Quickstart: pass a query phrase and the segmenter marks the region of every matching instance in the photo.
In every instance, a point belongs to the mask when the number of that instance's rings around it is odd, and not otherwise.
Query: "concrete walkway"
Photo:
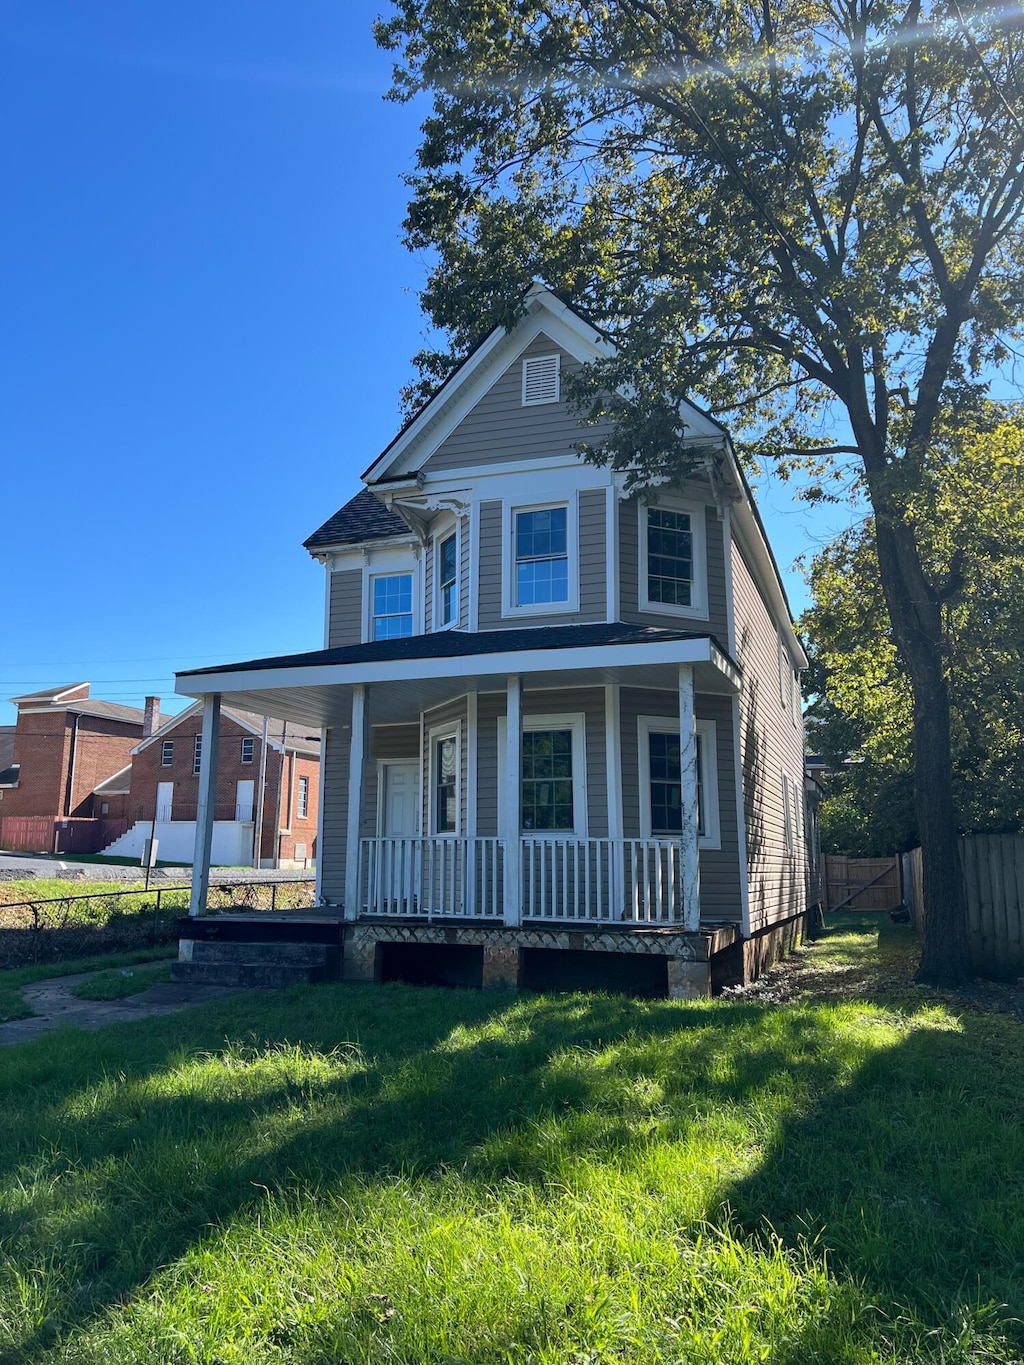
[[[0,1024],[0,1046],[10,1046],[31,1041],[59,1028],[73,1027],[94,1030],[116,1023],[127,1023],[146,1018],[176,1013],[196,1005],[238,993],[236,988],[172,982],[159,983],[135,995],[112,1001],[92,1001],[80,999],[71,994],[72,987],[98,973],[80,973],[44,980],[25,987],[22,997],[37,1013],[32,1017]]]

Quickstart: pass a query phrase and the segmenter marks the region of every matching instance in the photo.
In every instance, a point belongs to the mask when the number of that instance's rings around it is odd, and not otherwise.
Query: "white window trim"
[[[560,353],[556,351],[522,358],[521,372],[522,376],[522,392],[521,397],[523,406],[537,406],[560,402],[560,384],[561,358]],[[527,372],[529,366],[551,361],[555,361],[555,387],[554,396],[537,399],[527,399]]]
[[[461,591],[461,558],[463,548],[461,522],[457,517],[446,521],[442,528],[433,533],[431,545],[431,583],[432,593],[431,628],[434,633],[458,628],[460,621]],[[441,543],[453,536],[455,537],[456,567],[455,590],[455,613],[451,622],[443,623],[440,618],[440,605],[441,601],[439,568]]]
[[[193,759],[192,763],[193,775],[197,775],[201,772],[202,756],[202,734],[198,733],[193,736]]]
[[[174,755],[174,740],[163,740],[161,743],[161,750],[160,767],[172,767]],[[165,758],[164,756],[166,752],[169,755]],[[169,752],[167,747],[169,745]]]
[[[371,565],[365,565],[363,575],[363,619],[362,628],[363,642],[372,642],[374,617],[373,606],[373,579],[380,577],[391,577],[407,574],[411,575],[411,600],[412,632],[413,636],[423,634],[423,607],[424,587],[419,563],[404,563],[391,565],[375,562]]]
[[[254,763],[255,749],[255,738],[251,736],[242,736],[240,743],[240,764],[246,766],[250,766]],[[248,745],[249,758],[246,758],[246,746]]]
[[[721,850],[721,829],[717,753],[717,725],[715,721],[699,719],[695,721],[695,730],[700,740],[702,755],[703,810],[706,832],[698,837],[699,849]],[[638,758],[641,837],[646,839],[668,837],[652,833],[650,794],[650,765],[649,738],[651,733],[680,735],[680,728],[678,718],[641,715],[638,719]]]
[[[790,789],[790,779],[786,771],[781,771],[781,779],[783,806],[783,827],[784,849],[787,856],[793,856],[796,851],[795,831]]]
[[[504,531],[502,549],[502,579],[503,583],[502,618],[516,617],[562,615],[579,613],[580,608],[578,530],[579,519],[578,492],[574,491],[568,498],[532,503],[506,502],[503,506]],[[516,604],[516,566],[515,539],[516,517],[520,513],[548,510],[565,507],[567,511],[567,548],[568,598],[566,602],[543,603],[522,605]]]
[[[570,729],[572,733],[572,768],[574,829],[570,831],[524,831],[520,828],[520,838],[571,839],[588,837],[588,795],[586,741],[586,716],[583,712],[524,715],[522,727],[523,732],[554,729]],[[505,761],[507,737],[507,717],[498,716],[498,736],[499,830],[505,829]]]
[[[429,838],[457,838],[462,836],[462,721],[458,720],[430,728],[427,733],[427,761],[426,765],[428,777],[427,808],[427,829]],[[434,829],[435,807],[435,759],[437,742],[449,738],[454,738],[456,742],[456,830],[439,833]]]
[[[640,610],[657,614],[683,617],[693,619],[708,619],[707,557],[705,508],[702,504],[669,499],[657,503],[658,509],[690,515],[693,570],[691,586],[691,604],[687,606],[651,601],[648,596],[648,504],[641,503],[639,509],[639,578],[638,585]]]

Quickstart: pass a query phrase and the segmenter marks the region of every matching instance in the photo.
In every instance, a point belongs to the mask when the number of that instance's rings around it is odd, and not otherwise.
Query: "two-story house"
[[[565,375],[608,349],[603,335],[545,289],[534,286],[518,326],[493,331],[363,474],[364,488],[306,541],[326,572],[324,649],[179,674],[177,690],[200,699],[212,734],[221,700],[320,730],[324,758],[318,872],[321,911],[338,919],[348,979],[415,973],[490,984],[621,983],[687,997],[751,975],[794,934],[806,907],[800,671],[805,662],[765,533],[724,429],[695,407],[684,413],[692,440],[707,452],[703,465],[683,487],[637,497],[620,474],[583,462],[575,447],[603,433],[581,428],[564,396]],[[204,882],[200,855],[192,911],[201,913]]]

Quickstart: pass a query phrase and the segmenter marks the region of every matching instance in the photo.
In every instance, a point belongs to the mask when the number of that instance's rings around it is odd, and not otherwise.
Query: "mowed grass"
[[[1005,1015],[955,1014],[918,992],[884,1001],[809,1001],[777,1006],[738,1001],[688,1004],[598,996],[519,997],[396,986],[337,986],[241,995],[177,1016],[89,1034],[70,1031],[0,1054],[0,1359],[10,1361],[337,1365],[343,1362],[615,1364],[626,1362],[1008,1362],[1022,1359],[1024,1148],[1021,1129],[1022,1025]],[[863,958],[877,952],[876,929],[863,922],[810,950]],[[886,930],[882,951],[906,952],[907,930]]]
[[[171,964],[167,962],[154,965],[145,965],[112,967],[98,972],[72,987],[71,994],[77,998],[85,1000],[108,1001],[124,998],[143,992],[153,985],[170,980]]]

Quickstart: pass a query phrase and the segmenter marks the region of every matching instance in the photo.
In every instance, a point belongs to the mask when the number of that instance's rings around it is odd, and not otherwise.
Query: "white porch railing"
[[[669,839],[566,838],[537,835],[520,839],[518,856],[520,919],[568,923],[625,923],[698,927],[685,924],[682,847],[680,841]],[[496,838],[439,837],[387,838],[360,840],[360,906],[363,913],[376,915],[504,918],[504,882],[506,841]]]
[[[501,916],[504,867],[504,841],[495,838],[431,837],[383,837],[360,840],[360,901],[365,913],[377,915],[456,916]]]

